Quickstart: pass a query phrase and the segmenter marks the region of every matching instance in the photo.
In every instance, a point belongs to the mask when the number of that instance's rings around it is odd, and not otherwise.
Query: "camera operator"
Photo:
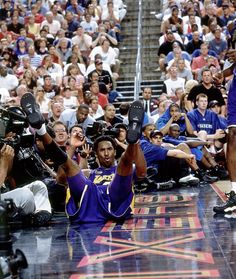
[[[116,116],[116,110],[113,104],[108,104],[106,105],[105,105],[103,109],[104,109],[104,115],[96,119],[98,121],[100,121],[101,120],[106,122],[107,127],[113,126],[118,123],[122,123],[123,121],[120,117]]]
[[[12,199],[16,207],[16,213],[22,216],[29,216],[25,219],[32,225],[37,226],[41,226],[45,225],[50,221],[51,217],[51,206],[48,197],[48,192],[46,186],[43,182],[39,181],[35,181],[31,183],[24,186],[25,187],[15,189],[1,194],[1,199],[4,200],[8,199]],[[0,151],[0,189],[3,193],[5,189],[4,183],[11,172],[14,156],[14,150],[11,146],[4,144]]]

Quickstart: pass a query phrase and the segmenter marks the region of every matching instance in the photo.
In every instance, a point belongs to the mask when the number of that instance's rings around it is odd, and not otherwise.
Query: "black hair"
[[[116,150],[116,146],[117,148],[115,140],[111,137],[107,135],[104,135],[100,136],[94,141],[93,148],[96,153],[98,148],[99,143],[103,141],[107,141],[111,142],[112,145],[115,150]]]
[[[71,128],[70,126],[69,133],[71,133],[73,129],[73,128],[77,127],[82,129],[82,131],[84,131],[83,126],[80,124],[74,124]]]

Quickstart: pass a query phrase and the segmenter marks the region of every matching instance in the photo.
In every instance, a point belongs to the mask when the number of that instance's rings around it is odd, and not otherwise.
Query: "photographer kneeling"
[[[43,182],[39,181],[35,181],[20,188],[18,188],[1,194],[1,199],[4,200],[12,199],[16,207],[16,213],[22,216],[30,225],[37,226],[42,226],[47,224],[51,218],[51,206],[48,198],[48,194],[46,186]],[[8,176],[11,171],[14,157],[14,150],[10,145],[3,144],[3,145],[0,151],[0,188],[1,192],[4,192],[4,183]]]

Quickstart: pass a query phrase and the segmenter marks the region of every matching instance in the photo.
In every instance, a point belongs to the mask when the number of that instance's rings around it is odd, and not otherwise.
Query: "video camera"
[[[88,125],[86,129],[86,136],[93,141],[98,137],[103,135],[107,135],[113,138],[115,138],[119,136],[119,132],[120,132],[119,128],[110,127],[112,128],[107,127],[106,122],[104,121],[97,121],[92,124],[94,125]]]
[[[22,109],[19,107],[14,106],[6,109],[7,108],[0,107],[0,148],[2,148],[3,144],[7,144],[11,146],[16,150],[20,147],[24,148],[31,147],[33,146],[34,142],[34,136],[30,134],[23,134],[24,130],[24,129],[28,127],[28,124],[26,120],[26,116]],[[16,135],[10,138],[5,139],[6,135],[10,132],[16,134]]]
[[[12,200],[2,201],[0,195],[0,278],[19,278],[20,270],[28,267],[27,259],[21,250],[16,249],[15,254],[12,248],[12,242],[9,230],[8,217],[14,210],[14,204]]]

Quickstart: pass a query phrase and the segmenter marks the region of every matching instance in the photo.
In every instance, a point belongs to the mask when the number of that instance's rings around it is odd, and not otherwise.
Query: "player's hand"
[[[236,62],[236,50],[232,49],[229,49],[226,54],[226,56],[229,61],[229,62],[234,63]]]
[[[71,134],[70,141],[70,145],[74,147],[78,147],[82,146],[86,143],[86,139],[84,135],[82,134],[84,133],[80,133],[74,132]]]

